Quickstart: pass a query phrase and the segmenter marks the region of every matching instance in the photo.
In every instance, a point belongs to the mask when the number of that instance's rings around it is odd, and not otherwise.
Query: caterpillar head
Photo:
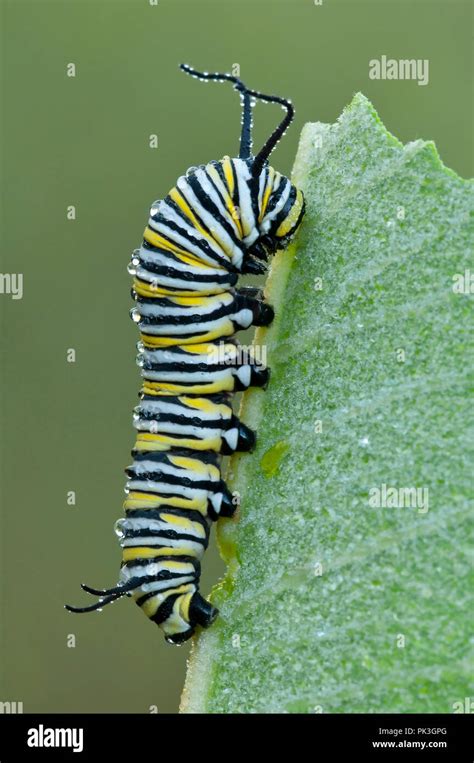
[[[285,248],[299,227],[305,211],[305,203],[302,191],[298,189],[285,177],[268,166],[262,170],[259,180],[258,201],[258,224],[259,236],[248,252],[258,257],[263,251],[268,255],[275,253],[277,249]]]
[[[290,181],[268,165],[269,156],[283,136],[294,118],[294,108],[290,100],[276,95],[269,95],[247,87],[240,78],[228,73],[218,73],[200,72],[187,64],[181,64],[180,68],[186,73],[202,81],[230,82],[239,94],[242,107],[240,146],[238,159],[234,159],[234,164],[241,162],[245,165],[246,172],[242,173],[248,184],[252,208],[245,202],[241,210],[244,236],[248,256],[243,262],[234,263],[242,273],[256,273],[263,272],[265,268],[258,260],[266,260],[268,256],[280,248],[284,248],[298,228],[304,214],[304,200],[302,192],[292,185]],[[252,152],[252,129],[253,125],[252,108],[257,101],[280,105],[286,114],[255,156]]]

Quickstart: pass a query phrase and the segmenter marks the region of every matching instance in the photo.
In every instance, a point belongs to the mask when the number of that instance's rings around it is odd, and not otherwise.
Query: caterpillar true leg
[[[137,362],[141,369],[142,387],[133,420],[137,435],[127,476],[125,515],[116,525],[123,553],[119,584],[105,591],[82,585],[83,589],[101,600],[87,607],[66,607],[73,612],[96,611],[126,595],[131,596],[147,616],[162,628],[168,641],[178,644],[191,637],[197,626],[208,627],[219,613],[199,592],[200,561],[207,546],[211,522],[234,514],[236,508],[233,497],[221,477],[220,456],[253,449],[256,434],[232,413],[231,395],[252,386],[267,387],[270,371],[235,340],[235,333],[250,326],[269,326],[275,314],[263,298],[262,289],[236,287],[240,273],[265,273],[267,258],[279,248],[283,248],[297,229],[304,214],[304,196],[289,180],[268,165],[268,157],[295,116],[292,104],[285,99],[251,90],[238,78],[228,74],[202,73],[183,63],[182,70],[198,79],[231,82],[241,96],[242,116],[239,157],[229,157],[187,170],[163,200],[153,202],[141,247],[134,252],[128,271],[134,276],[132,294],[136,304],[131,314],[140,331]],[[256,156],[252,155],[252,99],[283,106],[285,116]]]

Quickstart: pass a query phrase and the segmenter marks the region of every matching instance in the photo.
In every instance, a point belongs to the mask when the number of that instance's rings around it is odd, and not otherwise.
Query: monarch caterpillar
[[[219,611],[199,594],[200,561],[208,543],[211,522],[234,514],[233,498],[220,474],[220,457],[233,452],[252,450],[256,436],[232,412],[231,394],[252,386],[267,386],[270,371],[252,358],[243,357],[233,335],[240,329],[271,324],[274,310],[263,300],[260,289],[235,287],[240,273],[265,273],[267,257],[286,245],[298,227],[304,214],[304,194],[270,166],[267,159],[294,118],[294,108],[289,100],[248,89],[239,78],[226,74],[201,73],[183,63],[181,70],[203,81],[230,81],[241,96],[242,113],[239,155],[189,169],[164,199],[153,203],[141,247],[133,253],[129,272],[134,276],[132,295],[137,304],[131,313],[140,330],[138,362],[143,380],[139,404],[133,415],[137,433],[132,465],[127,470],[125,518],[116,522],[123,552],[119,584],[105,591],[82,585],[83,590],[101,598],[96,603],[82,608],[65,605],[70,612],[96,611],[126,595],[132,596],[148,617],[163,629],[167,642],[179,644],[191,637],[197,625],[208,627],[215,619]],[[282,105],[286,114],[257,155],[252,155],[252,107],[258,100]]]

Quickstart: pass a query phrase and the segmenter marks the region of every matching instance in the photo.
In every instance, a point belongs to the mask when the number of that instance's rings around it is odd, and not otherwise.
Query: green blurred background
[[[112,528],[121,511],[125,468],[133,441],[131,414],[140,381],[135,359],[136,328],[129,319],[129,254],[140,242],[150,202],[164,195],[186,168],[238,150],[239,100],[230,86],[202,85],[178,72],[181,60],[207,70],[229,70],[236,62],[249,86],[292,97],[298,120],[274,153],[272,164],[288,174],[304,121],[334,121],[358,89],[371,99],[387,127],[401,140],[434,139],[444,163],[466,177],[472,175],[472,12],[470,2],[425,0],[364,2],[324,0],[320,7],[311,0],[158,0],[156,7],[144,0],[2,0],[2,273],[24,273],[23,300],[0,295],[2,322],[1,645],[0,701],[22,701],[26,712],[126,712],[177,712],[189,646],[177,649],[165,644],[160,632],[127,600],[94,615],[75,617],[62,610],[63,602],[86,602],[78,583],[109,586],[116,582],[120,553]],[[367,62],[384,54],[394,58],[430,59],[430,82],[425,88],[412,81],[370,81]],[[282,112],[262,104],[255,109],[257,146],[261,143]],[[224,569],[214,546],[204,560],[203,589],[206,594]],[[76,205],[77,220],[66,221],[66,206]],[[76,78],[66,77],[67,63],[76,63]],[[67,491],[76,490],[76,506],[67,505]],[[76,363],[65,361],[68,347],[76,350]],[[158,134],[158,149],[149,149],[149,135]],[[75,634],[76,647],[67,646],[68,634]]]

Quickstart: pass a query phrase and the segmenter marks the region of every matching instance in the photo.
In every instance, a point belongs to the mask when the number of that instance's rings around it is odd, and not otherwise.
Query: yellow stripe
[[[163,441],[151,441],[149,442],[138,436],[134,447],[138,452],[145,451],[166,451],[170,449],[170,444]]]
[[[122,559],[125,562],[132,561],[138,558],[157,558],[161,556],[196,556],[195,550],[189,545],[189,541],[183,540],[181,547],[161,547],[157,548],[147,547],[128,547],[123,550]]]
[[[193,337],[185,338],[177,336],[176,338],[170,337],[164,337],[152,335],[140,334],[140,337],[145,347],[167,346],[171,346],[179,344],[184,345],[209,341],[226,336],[231,336],[234,332],[233,324],[230,320],[226,320],[221,327],[212,331],[199,335]]]
[[[173,188],[168,195],[179,207],[186,217],[191,221],[193,225],[205,238],[209,238],[209,234],[201,225],[187,202],[183,197],[181,193],[177,188]]]
[[[229,214],[236,226],[240,237],[243,238],[243,231],[241,223],[239,211],[235,205],[232,197],[229,193],[229,188],[223,183],[219,174],[213,165],[208,164],[206,168],[209,173],[223,194],[226,207]],[[230,167],[231,179],[233,183],[232,171]],[[224,168],[224,159],[220,164]],[[227,182],[227,175],[226,180]]]
[[[261,222],[265,214],[270,196],[272,191],[275,173],[274,169],[270,166],[268,167],[269,173],[267,184],[265,187],[264,192],[262,199],[262,205],[258,221]]]
[[[178,633],[182,633],[188,629],[189,622],[188,624],[186,621],[183,624],[183,619],[181,615],[180,605],[181,597],[179,597],[174,603],[171,613],[167,619],[164,624],[164,629],[167,635],[174,635]]]
[[[209,343],[203,343],[190,346],[183,348],[189,354],[198,354],[207,355],[216,350],[216,345]],[[222,349],[226,349],[228,347],[235,349],[235,345],[222,345]],[[221,350],[221,346],[219,346],[219,351]]]
[[[225,272],[226,268],[216,263],[210,263],[194,254],[184,250],[177,245],[174,245],[164,239],[149,228],[146,228],[144,234],[144,239],[155,246],[171,252],[184,264],[195,267],[211,269]]]
[[[145,509],[150,508],[158,508],[163,505],[187,509],[194,509],[205,515],[207,514],[207,503],[206,499],[202,499],[194,498],[195,499],[182,498],[178,496],[161,496],[154,494],[146,494],[134,491],[131,491],[126,499],[124,503],[124,509],[127,510],[141,508]]]
[[[187,393],[192,394],[211,394],[226,391],[234,391],[235,381],[231,375],[222,379],[217,380],[213,382],[190,385],[189,383],[185,384],[173,384],[169,383],[148,381],[144,382],[141,391],[146,394],[150,394],[155,395],[161,391],[170,395],[175,394]]]
[[[153,451],[166,451],[173,447],[180,447],[187,448],[198,451],[204,451],[208,450],[219,451],[222,443],[221,437],[217,436],[198,440],[185,438],[179,438],[168,435],[153,435],[148,433],[144,433],[151,439],[145,439],[139,435],[135,444],[135,449],[140,452]]]
[[[169,456],[169,461],[178,467],[192,471],[204,476],[209,476],[211,479],[213,475],[217,479],[219,479],[220,473],[218,468],[211,464],[206,464],[199,460],[198,459],[180,456]]]
[[[221,295],[214,295],[210,296],[199,294],[194,293],[191,297],[185,297],[177,296],[169,301],[179,306],[204,307],[210,306],[213,308],[221,304],[226,305],[230,304],[234,298],[230,293],[226,292]]]
[[[187,622],[189,622],[189,609],[193,593],[189,593],[184,596],[180,597],[179,602],[180,602],[179,607],[180,614],[183,619]]]
[[[148,617],[153,617],[161,603],[167,599],[169,595],[186,594],[190,593],[192,595],[194,591],[194,584],[188,583],[172,589],[168,589],[162,592],[158,592],[152,597],[146,600],[141,606],[141,608]],[[143,592],[139,591],[133,594],[133,598],[136,600],[142,596]]]
[[[232,199],[233,198],[235,189],[234,179],[232,167],[231,160],[229,156],[225,156],[222,161],[222,166],[224,173],[229,193]]]
[[[203,412],[215,415],[221,414],[225,418],[230,418],[231,414],[232,414],[231,407],[224,404],[216,404],[205,398],[190,398],[185,396],[181,396],[179,401],[188,407],[203,411]],[[205,427],[205,422],[202,423]]]
[[[303,197],[302,193],[298,190],[297,196],[293,205],[290,211],[285,219],[281,223],[276,232],[276,237],[282,237],[286,235],[292,229],[296,223],[301,212],[303,204]]]
[[[200,268],[202,267],[220,270],[225,270],[222,266],[211,264],[203,260],[197,256],[182,249],[179,245],[171,243],[147,226],[144,232],[144,239],[156,247],[161,248],[176,254],[183,263]]]
[[[200,538],[205,538],[206,534],[204,529],[200,523],[191,520],[186,517],[179,516],[162,512],[161,516],[163,520],[183,530],[189,531],[194,533],[198,533]]]

